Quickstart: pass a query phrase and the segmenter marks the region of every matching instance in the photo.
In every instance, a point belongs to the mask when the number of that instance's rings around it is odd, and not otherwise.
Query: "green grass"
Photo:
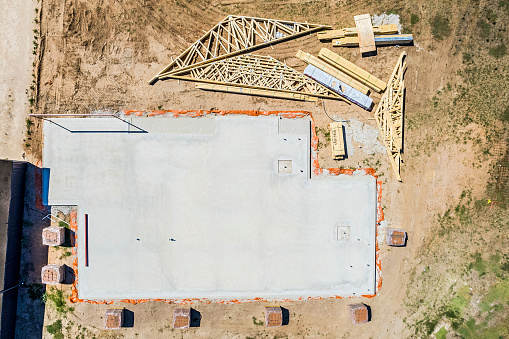
[[[494,57],[498,59],[501,58],[506,55],[507,51],[507,48],[505,44],[501,44],[497,46],[489,49],[489,54]]]
[[[491,32],[491,25],[487,22],[482,19],[480,19],[477,24],[477,25],[481,30],[481,37],[483,38],[488,38]]]
[[[419,16],[416,14],[412,14],[410,20],[411,25],[413,25],[417,24],[420,20]]]
[[[31,300],[41,300],[43,295],[44,295],[44,286],[41,284],[31,284],[29,285],[28,286],[28,295]]]
[[[53,335],[53,338],[56,339],[64,339],[64,336],[62,332],[62,322],[60,318],[53,323],[49,325],[46,326],[46,329],[49,334]]]
[[[257,318],[256,317],[252,317],[253,323],[253,324],[259,326],[261,326],[265,323],[261,320],[257,320]]]
[[[436,339],[446,339],[447,331],[443,326],[435,335]]]
[[[73,312],[75,308],[69,307],[67,306],[67,302],[66,302],[63,290],[58,289],[53,287],[48,293],[48,291],[44,294],[43,299],[44,302],[51,301],[53,304],[57,312],[61,314],[64,314],[68,312]]]
[[[432,20],[431,22],[432,32],[433,37],[438,40],[442,40],[446,38],[450,35],[451,31],[449,19],[439,14],[437,14]]]

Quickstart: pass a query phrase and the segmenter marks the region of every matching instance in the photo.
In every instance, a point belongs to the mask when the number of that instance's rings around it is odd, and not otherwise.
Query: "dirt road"
[[[24,141],[26,126],[25,122],[29,109],[29,104],[27,92],[32,82],[32,54],[35,24],[34,23],[36,2],[32,0],[20,0],[16,1],[0,0],[0,7],[4,16],[0,23],[0,132],[0,159],[23,160],[24,156]]]

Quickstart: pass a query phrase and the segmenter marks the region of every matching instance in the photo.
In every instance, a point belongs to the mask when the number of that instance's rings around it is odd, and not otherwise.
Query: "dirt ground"
[[[128,305],[117,303],[117,307],[125,306],[134,313],[134,326],[117,331],[104,331],[102,323],[106,305],[74,304],[60,312],[47,302],[44,325],[54,325],[60,318],[63,337],[138,338],[381,338],[428,337],[443,324],[447,330],[457,319],[441,313],[464,283],[473,289],[461,311],[461,322],[455,330],[461,331],[469,316],[479,325],[486,314],[476,310],[474,301],[485,297],[489,287],[506,281],[505,272],[495,276],[487,268],[485,274],[469,265],[477,252],[485,259],[498,255],[501,266],[507,255],[507,227],[507,211],[499,203],[492,210],[487,199],[502,200],[507,189],[493,173],[504,158],[507,146],[507,124],[503,114],[508,97],[507,56],[492,57],[491,50],[508,42],[504,34],[509,4],[474,1],[456,5],[435,1],[378,2],[324,1],[257,1],[247,0],[183,1],[43,0],[41,21],[40,64],[37,81],[36,111],[40,113],[89,113],[94,111],[184,109],[306,110],[313,114],[320,136],[319,159],[322,167],[374,167],[383,183],[384,227],[404,228],[410,234],[406,248],[391,248],[381,242],[382,288],[375,298],[333,299],[277,303],[289,311],[289,324],[277,329],[269,329],[259,325],[266,303],[232,304],[196,304],[192,307],[202,315],[200,327],[187,330],[172,330],[171,323],[174,305],[157,302]],[[194,90],[195,84],[170,80],[148,85],[147,81],[224,16],[234,14],[329,24],[337,28],[354,26],[353,14],[380,14],[384,12],[400,13],[404,30],[414,32],[415,46],[378,48],[378,56],[363,59],[356,48],[335,51],[386,81],[401,51],[408,51],[408,69],[405,76],[406,92],[403,183],[395,181],[386,154],[367,155],[361,150],[344,162],[332,161],[325,131],[330,120],[324,112],[377,127],[371,114],[356,106],[337,101],[310,103]],[[293,57],[299,49],[314,54],[331,44],[323,44],[312,34],[255,52],[276,58],[302,72],[306,64]],[[348,321],[347,304],[362,301],[371,307],[372,319],[368,324],[354,326]],[[34,164],[42,155],[41,121],[34,120],[34,139],[27,156]],[[507,319],[509,303],[500,309],[489,308],[485,327],[492,328]],[[484,101],[479,92],[502,99]],[[61,258],[62,254],[51,249],[48,258]],[[509,335],[503,325],[497,334]],[[455,337],[458,333],[450,330],[446,337]],[[62,284],[61,289],[68,295],[69,287]],[[43,337],[53,337],[44,329]],[[480,39],[488,31],[488,38]]]

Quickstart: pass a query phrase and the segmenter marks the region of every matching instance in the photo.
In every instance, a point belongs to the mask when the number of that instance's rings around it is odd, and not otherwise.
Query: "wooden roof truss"
[[[247,52],[253,49],[294,38],[308,33],[326,29],[331,29],[331,26],[259,18],[251,17],[229,15],[210,30],[178,57],[174,60],[153,78],[148,82],[152,84],[159,80],[162,76],[189,69],[195,66],[201,65]]]
[[[383,140],[393,168],[396,176],[397,180],[402,181],[400,174],[400,169],[402,161],[401,155],[403,144],[403,129],[404,97],[405,92],[404,81],[404,75],[406,68],[406,52],[402,52],[387,84],[387,87],[374,114],[375,119],[382,134]]]
[[[264,56],[249,54],[245,54],[183,70],[174,72],[170,74],[161,76],[160,79],[171,78],[194,81],[205,83],[262,89],[282,92],[306,94],[312,96],[333,99],[344,100],[340,96],[319,83],[279,61],[269,56]]]

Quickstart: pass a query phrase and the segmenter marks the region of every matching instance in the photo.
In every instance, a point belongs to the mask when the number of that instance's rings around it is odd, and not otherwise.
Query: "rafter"
[[[288,66],[269,56],[262,56],[249,54],[245,54],[214,62],[161,76],[161,79],[172,78],[213,84],[234,86],[267,90],[274,90],[283,92],[304,94],[310,96],[342,100],[340,96],[322,85]]]
[[[215,26],[174,60],[153,78],[148,83],[153,84],[163,76],[186,70],[194,67],[247,52],[251,50],[297,37],[308,33],[331,28],[330,26],[295,22],[260,18],[229,15]]]
[[[403,130],[404,98],[405,91],[404,82],[404,75],[406,68],[406,52],[402,52],[387,84],[387,88],[382,97],[375,112],[374,116],[380,130],[390,161],[395,173],[397,180],[401,181],[400,170],[402,160],[401,155],[403,144]]]

